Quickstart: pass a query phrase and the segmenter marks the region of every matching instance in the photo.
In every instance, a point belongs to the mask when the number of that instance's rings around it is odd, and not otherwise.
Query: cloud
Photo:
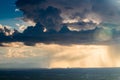
[[[19,12],[20,10],[19,9],[15,9],[15,12]]]
[[[16,3],[17,7],[21,9],[19,10],[22,10],[25,16],[25,19],[33,20],[35,23],[39,23],[38,22],[44,25],[48,30],[51,29],[59,30],[59,28],[61,24],[62,20],[61,15],[60,17],[61,10],[60,10],[57,8],[53,6],[48,6],[48,7],[44,9],[45,8],[40,8],[39,5],[40,5],[45,2],[43,1],[45,0],[37,0],[35,1],[31,0],[27,1],[29,0],[22,1],[24,0],[18,0]],[[29,8],[29,10],[26,8],[29,7],[30,7],[32,8]],[[35,7],[33,9],[32,5],[33,6]]]
[[[79,23],[85,20],[86,19],[95,23],[96,23],[96,26],[93,27],[95,27],[99,25],[100,23],[105,22],[113,22],[117,24],[119,23],[120,19],[119,11],[120,11],[117,5],[117,1],[109,0],[104,1],[104,0],[99,1],[97,0],[71,0],[73,1],[65,0],[47,0],[41,0],[43,1],[35,0],[36,1],[30,0],[17,0],[16,4],[18,8],[22,11],[23,11],[25,17],[23,17],[34,21],[35,23],[40,22],[47,27],[48,31],[51,28],[57,30],[59,30],[61,28],[60,24],[67,23],[71,23],[74,25],[71,27],[74,27],[78,29],[74,23]],[[86,29],[90,29],[92,28],[86,27],[84,28]],[[89,24],[88,26],[92,27],[90,26],[93,26]],[[82,27],[79,27],[79,31],[81,28]]]
[[[54,30],[44,31],[46,30],[44,26],[42,24],[38,23],[34,26],[30,26],[26,28],[23,32],[24,33],[21,33],[16,30],[14,30],[14,34],[10,36],[2,35],[0,41],[0,46],[3,46],[7,45],[3,43],[21,42],[25,44],[24,45],[34,46],[37,42],[38,43],[53,44],[52,43],[64,45],[79,44],[88,44],[86,45],[91,44],[111,44],[111,41],[113,41],[119,37],[119,31],[117,31],[113,29],[114,30],[104,27],[106,28],[102,27],[96,27],[95,29],[87,30],[76,31],[72,31],[65,25],[63,25],[63,26],[59,32],[58,32]],[[79,23],[77,23],[75,24],[82,25],[87,25],[83,22]],[[88,24],[93,24],[94,26],[93,22],[88,22]],[[117,34],[118,36],[118,37],[116,36]],[[114,36],[114,40],[113,38]]]
[[[28,35],[37,35],[35,36],[39,35],[44,32],[44,26],[39,23],[38,22],[35,26],[31,26],[27,27],[28,28],[24,30],[23,34]]]
[[[93,11],[94,11],[101,16],[102,20],[108,22],[115,22],[116,23],[119,16],[120,15],[119,12],[120,11],[117,6],[116,2],[117,1],[113,2],[115,0],[108,0],[104,1],[104,0],[99,1],[97,0],[93,0],[93,6],[92,7]]]
[[[106,40],[108,45],[111,41],[119,37],[119,26],[116,27],[115,25],[118,25],[120,24],[116,21],[120,21],[115,19],[120,19],[118,15],[118,8],[116,8],[115,4],[112,4],[112,0],[111,1],[109,0],[104,1],[104,0],[99,1],[97,0],[74,0],[70,1],[66,0],[54,0],[56,1],[50,0],[17,0],[16,3],[17,8],[23,12],[23,20],[29,22],[33,24],[33,23],[36,25],[28,26],[26,29],[25,26],[22,26],[18,24],[16,25],[20,27],[20,30],[22,29],[23,33],[19,33],[17,30],[13,30],[14,32],[15,33],[10,36],[2,35],[2,32],[1,35],[1,43],[8,42],[22,42],[26,45],[34,46],[37,43],[43,43],[50,44],[52,43],[68,45],[75,44],[104,44]],[[8,34],[9,31],[10,30],[6,30]],[[114,13],[115,13],[115,15],[111,14]],[[114,25],[110,25],[113,24],[115,24]],[[111,20],[112,18],[112,22]]]
[[[23,25],[16,23],[17,28],[18,26],[18,31],[22,32],[27,28],[25,27],[27,26]]]
[[[83,21],[81,22],[69,23],[67,24],[69,27],[70,28],[76,29],[80,31],[83,30],[94,30],[96,28],[97,24],[97,23],[92,22],[94,21],[89,21],[87,22]],[[75,27],[74,28],[74,26],[75,26]]]
[[[35,46],[28,46],[22,45],[23,46],[21,47],[17,47],[13,45],[9,44],[12,47],[0,47],[0,49],[3,51],[0,51],[0,69],[1,67],[4,68],[69,68],[75,68],[82,67],[80,68],[101,67],[116,67],[120,66],[119,61],[120,57],[119,50],[120,46],[118,45],[111,46],[105,45],[80,45],[78,44],[69,46],[66,45],[50,44],[37,43]],[[20,43],[13,43],[16,45],[21,45]]]
[[[5,47],[23,47],[25,45],[21,42],[13,42],[9,43],[1,43],[1,45],[3,45]]]
[[[50,56],[51,52],[47,52],[47,48],[46,50],[42,44],[41,47],[42,48],[35,47],[35,46],[33,47],[22,45],[22,43],[21,43],[15,42],[17,43],[9,43],[5,46],[7,47],[0,47],[0,66],[1,64],[0,68],[47,68],[49,64],[50,59],[51,61],[50,57],[51,58]],[[7,45],[12,45],[10,46]]]
[[[12,28],[6,25],[4,26],[0,24],[0,33],[2,37],[2,35],[6,36],[10,36],[14,34],[15,30],[12,30]]]
[[[72,67],[115,67],[120,66],[119,61],[120,57],[119,52],[119,46],[116,46],[116,44],[119,45],[120,41],[120,35],[119,37],[120,32],[119,21],[120,21],[120,17],[118,5],[116,7],[116,1],[112,0],[70,0],[72,1],[66,0],[17,0],[16,5],[19,10],[23,12],[23,16],[22,20],[31,24],[33,25],[23,28],[26,26],[18,24],[17,25],[23,32],[20,33],[19,31],[10,29],[10,28],[5,27],[1,26],[0,29],[0,50],[1,48],[0,55],[0,62],[1,66],[0,67],[18,67],[18,68],[23,66],[26,67],[34,67],[45,68]]]

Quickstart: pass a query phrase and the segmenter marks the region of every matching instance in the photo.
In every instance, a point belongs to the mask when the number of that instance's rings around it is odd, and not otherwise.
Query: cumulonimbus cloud
[[[120,20],[119,11],[120,11],[118,7],[119,6],[114,5],[117,3],[112,0],[70,0],[72,1],[67,0],[17,0],[16,3],[17,8],[21,11],[23,12],[23,14],[24,20],[32,21],[37,24],[34,26],[29,26],[21,33],[16,30],[15,29],[13,34],[8,36],[4,35],[2,35],[2,32],[0,38],[1,36],[0,42],[23,42],[27,45],[34,45],[34,44],[39,42],[42,43],[49,43],[66,44],[91,43],[93,43],[97,41],[108,41],[113,40],[112,38],[120,37],[119,36],[119,30],[112,27],[117,27],[115,26],[110,27],[112,26],[106,28],[106,24],[110,25],[113,24],[118,25]],[[73,30],[77,30],[78,31],[73,31]]]
[[[77,23],[84,21],[84,19],[86,19],[92,22],[97,24],[93,26],[95,27],[102,22],[117,21],[118,21],[119,17],[119,11],[120,11],[116,5],[116,3],[111,0],[79,0],[70,0],[72,1],[66,0],[17,0],[16,5],[23,13],[25,17],[24,18],[32,20],[36,23],[40,22],[41,23],[46,26],[45,27],[49,30],[49,29],[53,29],[58,30],[62,27],[60,25],[64,23],[70,23],[70,21],[73,25],[75,22],[75,24],[74,28],[76,26],[76,22],[79,22]],[[89,27],[84,27],[87,29],[89,29]],[[90,23],[89,25],[91,25]],[[77,26],[79,26],[78,24]],[[81,28],[80,26],[79,28]]]

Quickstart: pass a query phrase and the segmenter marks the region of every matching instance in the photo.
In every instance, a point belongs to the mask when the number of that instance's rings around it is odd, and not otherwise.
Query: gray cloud
[[[109,0],[70,0],[72,1],[66,0],[33,0],[18,0],[16,3],[17,7],[20,8],[21,11],[23,11],[25,18],[28,19],[32,20],[37,23],[37,22],[41,22],[48,30],[51,29],[60,30],[61,26],[60,25],[64,23],[70,23],[74,24],[74,23],[78,22],[79,23],[85,20],[86,19],[95,23],[96,23],[96,26],[93,27],[95,27],[99,25],[100,23],[105,22],[114,22],[118,23],[119,21],[118,22],[120,15],[119,13],[120,11],[116,3],[117,3],[117,1]],[[78,26],[77,28],[75,23],[74,27],[78,29]],[[84,27],[87,29],[91,29],[92,28]],[[93,25],[88,24],[91,26]],[[81,28],[80,26],[79,28]]]
[[[59,30],[60,25],[61,27],[62,20],[61,15],[60,17],[61,11],[60,9],[53,6],[47,6],[45,9],[42,5],[43,2],[44,4],[44,0],[34,0],[36,1],[30,0],[18,0],[16,3],[17,7],[20,8],[21,12],[22,10],[25,17],[23,18],[32,20],[36,23],[40,23],[44,25],[47,29],[48,31],[50,29]]]
[[[101,17],[104,23],[105,22],[115,22],[113,23],[119,22],[116,20],[118,20],[120,16],[119,11],[120,13],[120,10],[117,4],[117,0],[116,1],[112,0],[99,0],[101,1],[97,0],[93,0],[92,4],[93,2],[92,10],[101,16]]]
[[[66,0],[21,0],[17,0],[16,3],[16,5],[23,13],[24,20],[30,20],[35,22],[37,24],[34,26],[29,26],[22,32],[24,33],[20,33],[16,30],[14,30],[14,33],[10,36],[3,35],[4,33],[2,32],[9,32],[11,31],[4,28],[4,31],[1,31],[1,37],[0,41],[3,42],[15,42],[13,41],[23,42],[27,45],[34,45],[34,44],[39,42],[42,43],[49,43],[66,44],[91,43],[98,41],[107,41],[114,40],[111,38],[115,38],[119,37],[120,32],[119,34],[120,29],[119,26],[120,16],[118,6],[115,5],[116,0],[114,3],[113,0],[105,0],[107,1],[101,0],[70,0],[72,1]],[[73,30],[77,30],[78,31],[73,31]],[[62,25],[66,25],[66,27],[64,26]],[[115,25],[110,25],[113,24]]]

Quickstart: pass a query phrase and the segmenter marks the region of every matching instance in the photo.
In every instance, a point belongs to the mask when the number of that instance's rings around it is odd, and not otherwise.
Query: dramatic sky
[[[77,68],[110,67],[120,67],[120,11],[120,0],[0,0],[0,68],[69,68]]]

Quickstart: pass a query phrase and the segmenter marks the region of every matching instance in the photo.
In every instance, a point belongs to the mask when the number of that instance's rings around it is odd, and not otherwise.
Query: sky
[[[70,0],[72,1],[66,0],[1,0],[0,3],[0,59],[0,67],[1,69],[6,68],[91,68],[116,67],[120,67],[120,31],[120,0]]]
[[[16,0],[8,0],[10,1],[6,0],[1,0],[0,5],[1,5],[0,10],[1,10],[0,14],[1,12],[0,19],[0,23],[3,25],[7,25],[7,24],[11,26],[15,26],[16,20],[15,18],[20,17],[21,17],[22,13],[20,12],[15,11],[16,8],[14,3],[15,3]]]

